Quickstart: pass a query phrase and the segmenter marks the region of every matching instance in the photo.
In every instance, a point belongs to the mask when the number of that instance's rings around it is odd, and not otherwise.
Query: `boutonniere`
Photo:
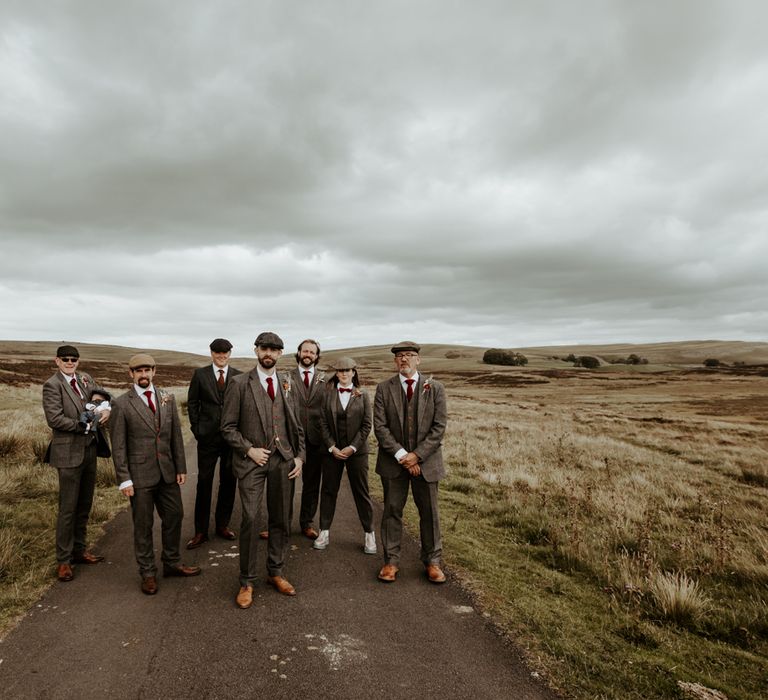
[[[287,372],[282,375],[282,388],[285,395],[289,394],[291,390],[291,381],[290,376]]]
[[[86,388],[88,387],[89,383],[86,376],[82,375],[76,375],[80,381],[83,387]]]
[[[424,380],[422,394],[426,394],[430,392],[432,388],[433,377],[431,374],[429,377]]]
[[[362,396],[362,392],[358,389],[360,388],[355,387],[352,392],[351,394],[351,398],[355,398],[360,397]]]
[[[325,380],[325,372],[321,370],[317,372],[317,381],[320,382],[324,382]]]
[[[173,401],[173,395],[165,390],[158,390],[158,395],[160,406],[164,406]]]

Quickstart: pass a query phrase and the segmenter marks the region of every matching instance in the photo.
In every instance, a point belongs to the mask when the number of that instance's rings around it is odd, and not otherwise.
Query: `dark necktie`
[[[219,376],[217,382],[219,388],[223,388],[225,385],[224,370],[220,369],[217,371],[219,372]]]
[[[406,392],[407,400],[410,401],[413,395],[413,385],[415,381],[414,379],[406,379],[405,381],[407,385],[407,390]]]
[[[273,379],[272,377],[268,377],[266,378],[267,384],[267,392],[270,398],[270,399],[274,401],[275,397],[275,393],[273,383]]]
[[[303,373],[304,375],[304,384],[306,388],[309,388],[310,383],[309,380],[309,376],[310,372],[305,370]]]
[[[81,393],[77,384],[76,378],[74,376],[70,381],[73,390],[78,397],[82,399],[83,398]]]
[[[352,392],[352,388],[345,388],[339,387],[338,392],[339,390],[339,393],[349,392],[350,393]]]
[[[152,391],[150,390],[143,392],[147,399],[148,406],[154,414],[155,412],[156,414],[156,408],[153,402],[152,397]]]

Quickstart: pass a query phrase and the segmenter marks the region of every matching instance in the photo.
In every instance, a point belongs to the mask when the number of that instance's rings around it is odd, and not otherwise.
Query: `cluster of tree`
[[[505,349],[498,349],[494,348],[486,351],[483,356],[483,363],[490,364],[516,366],[524,366],[528,364],[528,359],[523,355],[514,351]]]
[[[648,360],[636,354],[632,353],[627,358],[621,358],[611,359],[611,364],[643,365],[648,364]]]
[[[703,363],[705,367],[714,367],[725,366],[725,364],[718,359],[714,358],[706,358]]]
[[[600,360],[596,357],[586,355],[588,356],[581,356],[577,357],[574,363],[574,367],[582,367],[590,369],[594,369],[600,367]]]

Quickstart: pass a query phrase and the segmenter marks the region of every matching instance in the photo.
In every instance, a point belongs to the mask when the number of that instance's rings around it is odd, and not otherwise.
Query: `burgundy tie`
[[[270,398],[270,399],[274,401],[275,397],[275,393],[273,383],[273,378],[271,377],[267,377],[266,379],[268,387],[267,388],[267,392]]]
[[[406,392],[407,400],[410,401],[413,395],[413,385],[415,381],[414,379],[406,379],[405,381],[407,385],[407,390]]]
[[[81,393],[77,384],[76,378],[73,377],[70,381],[73,390],[79,398],[83,398]]]
[[[225,384],[224,372],[222,369],[218,369],[219,375],[217,383],[219,388],[223,388]]]
[[[150,390],[143,392],[147,399],[148,406],[154,414],[155,412],[156,414],[156,408],[152,400],[152,391]]]
[[[352,388],[347,388],[339,387],[339,393],[349,392],[350,393],[352,392]]]
[[[303,372],[304,376],[304,384],[306,388],[309,388],[310,383],[309,380],[309,376],[310,372],[309,371],[305,371]]]

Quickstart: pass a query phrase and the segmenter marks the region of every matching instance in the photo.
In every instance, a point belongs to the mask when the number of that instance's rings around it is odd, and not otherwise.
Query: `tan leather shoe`
[[[392,564],[385,564],[381,569],[378,575],[379,580],[386,582],[394,582],[399,569],[396,565]]]
[[[317,538],[319,534],[313,527],[310,526],[302,528],[302,534],[306,537],[313,540]]]
[[[446,577],[439,565],[435,564],[428,564],[426,567],[426,573],[428,578],[430,582],[440,584],[438,583],[443,583],[446,581]]]
[[[221,526],[216,528],[216,534],[220,537],[227,540],[235,540],[237,537],[236,533],[227,526]]]
[[[158,587],[156,577],[153,576],[143,577],[141,585],[141,590],[144,594],[149,595],[153,595],[157,593]]]
[[[200,547],[204,543],[208,541],[208,536],[203,533],[197,533],[186,543],[186,548],[190,550]]]
[[[197,566],[188,566],[181,564],[173,567],[164,567],[163,576],[168,577],[178,576],[183,577],[189,577],[199,575],[201,572],[201,568]]]
[[[267,576],[267,582],[275,588],[279,593],[290,596],[295,596],[296,592],[293,586],[284,578],[280,576]]]
[[[86,551],[84,551],[73,555],[73,562],[79,564],[85,564],[90,565],[98,563],[104,560],[105,556],[97,555]]]
[[[259,537],[262,539],[267,540],[269,537],[269,532],[265,530],[259,532]]]
[[[66,582],[73,580],[74,576],[72,568],[70,564],[59,564],[57,570],[57,576],[59,581]]]
[[[236,603],[239,608],[244,609],[251,607],[253,600],[253,586],[244,586],[241,587],[237,596],[236,597]]]

